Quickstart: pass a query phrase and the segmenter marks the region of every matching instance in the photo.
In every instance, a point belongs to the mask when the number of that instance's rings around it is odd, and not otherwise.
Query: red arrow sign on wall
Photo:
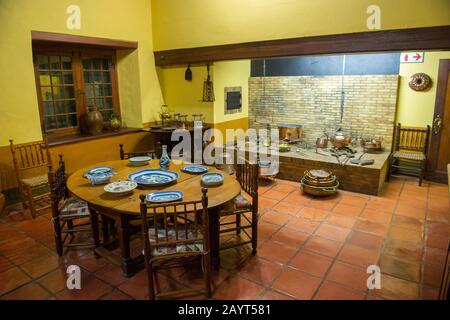
[[[408,52],[404,53],[401,53],[400,62],[403,63],[420,63],[424,61],[424,53],[422,52]]]

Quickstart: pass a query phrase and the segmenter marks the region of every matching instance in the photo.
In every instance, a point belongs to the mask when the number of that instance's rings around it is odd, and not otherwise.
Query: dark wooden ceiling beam
[[[154,52],[155,64],[159,66],[170,66],[192,64],[200,64],[210,62],[228,60],[265,58],[282,57],[303,55],[326,54],[352,53],[418,50],[450,50],[450,26],[432,27],[364,32],[347,34],[331,35],[273,40],[203,47],[158,51]]]
[[[36,45],[50,44],[73,45],[80,45],[90,47],[114,49],[138,49],[138,43],[133,41],[127,41],[111,39],[84,36],[65,34],[53,33],[47,32],[33,31],[31,32],[32,38],[32,43]]]

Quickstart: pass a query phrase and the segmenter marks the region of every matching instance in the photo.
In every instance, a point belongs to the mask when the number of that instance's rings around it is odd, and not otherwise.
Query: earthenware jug
[[[103,128],[103,117],[96,107],[95,106],[92,110],[87,113],[86,122],[86,124],[89,134],[94,135],[101,133]]]
[[[162,145],[162,154],[159,161],[161,169],[162,168],[168,168],[170,164],[171,160],[168,155],[167,149],[167,145]]]

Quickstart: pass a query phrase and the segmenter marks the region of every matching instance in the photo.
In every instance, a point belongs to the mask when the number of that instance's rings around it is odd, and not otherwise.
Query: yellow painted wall
[[[189,114],[188,120],[192,120],[191,114],[203,114],[205,118],[205,122],[210,123],[214,123],[214,104],[211,102],[202,102],[203,82],[207,76],[206,66],[191,67],[192,75],[192,81],[185,81],[185,73],[186,67],[160,68],[158,70],[160,84],[163,95],[164,101],[169,107],[170,112]],[[213,78],[214,70],[213,65],[210,69],[210,74]]]
[[[369,5],[376,4],[381,7],[381,26],[382,30],[445,25],[450,25],[450,0],[376,0],[244,0],[152,0],[153,24],[153,33],[155,49],[162,50],[253,41],[318,35],[348,33],[368,31],[366,24],[367,16],[366,10]]]
[[[425,52],[424,63],[401,63],[399,72],[400,76],[397,113],[397,121],[407,126],[422,126],[431,125],[433,120],[436,95],[436,89],[438,73],[439,61],[441,59],[450,59],[450,51],[444,52]],[[409,88],[408,84],[410,76],[420,72],[428,74],[432,80],[432,85],[427,91],[415,91]]]
[[[176,113],[184,113],[190,115],[196,113],[200,113],[204,114],[206,123],[217,123],[240,124],[243,122],[236,122],[232,121],[248,117],[248,79],[250,75],[250,60],[242,60],[238,61],[228,61],[216,62],[210,68],[210,72],[214,85],[215,103],[209,103],[201,102],[203,87],[203,83],[207,75],[205,66],[201,66],[191,67],[193,77],[192,81],[188,81],[184,80],[184,76],[186,67],[178,67],[158,68],[159,79],[165,103],[169,106],[170,111]],[[225,115],[224,110],[224,87],[242,86],[242,112],[233,114]]]
[[[250,76],[250,60],[242,60],[238,61],[232,61],[214,62],[214,88],[215,92],[214,113],[214,123],[228,122],[228,121],[240,119],[248,116],[248,79]],[[225,115],[224,108],[225,99],[224,98],[224,87],[242,87],[242,112]]]
[[[13,138],[17,143],[40,140],[41,133],[32,59],[31,30],[99,37],[132,41],[138,41],[139,49],[132,52],[123,50],[118,55],[119,93],[123,117],[128,127],[141,127],[143,122],[152,121],[159,110],[162,98],[153,58],[151,7],[150,0],[135,0],[131,1],[113,0],[43,0],[36,1],[23,0],[0,0],[0,87],[2,94],[0,101],[0,146],[8,145],[8,138]],[[72,4],[79,5],[81,9],[81,30],[69,30],[66,26],[66,8]]]

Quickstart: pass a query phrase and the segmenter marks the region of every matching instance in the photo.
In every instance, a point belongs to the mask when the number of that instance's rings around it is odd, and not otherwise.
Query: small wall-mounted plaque
[[[225,87],[224,92],[224,114],[230,114],[242,112],[242,88],[240,87]]]

